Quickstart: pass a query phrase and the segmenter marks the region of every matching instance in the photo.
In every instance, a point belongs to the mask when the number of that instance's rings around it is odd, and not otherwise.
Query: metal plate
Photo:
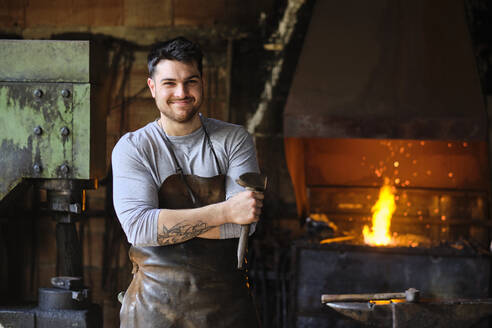
[[[9,328],[36,328],[35,314],[31,309],[0,309],[0,327]]]
[[[76,172],[73,166],[73,84],[59,83],[28,83],[0,82],[0,114],[2,118],[0,122],[0,173],[0,200],[24,177],[49,178],[72,178]],[[62,164],[68,166],[68,171],[64,172],[61,168]],[[68,97],[62,96],[62,89],[69,93]],[[63,127],[67,129],[68,135],[61,134]],[[41,133],[36,133],[36,129],[40,129]],[[38,96],[34,95],[38,89]],[[35,165],[41,170],[36,170]]]
[[[89,328],[101,328],[103,325],[102,311],[98,305],[92,304],[89,309],[81,310],[44,310],[37,308],[0,308],[0,327],[5,328],[64,328],[68,327]]]
[[[316,3],[284,111],[284,136],[291,137],[428,139],[465,140],[486,140],[486,113],[480,83],[465,17],[464,1],[386,0],[361,1],[357,0],[338,1],[324,0]]]
[[[105,119],[91,120],[91,86],[89,82],[89,41],[17,40],[0,40],[0,55],[3,59],[0,64],[0,201],[24,178],[52,179],[56,178],[86,180],[94,177],[90,173],[104,174],[106,168],[104,155],[105,143],[100,143],[100,137],[105,134]]]
[[[89,41],[22,40],[0,40],[0,76],[0,81],[33,81],[56,82],[70,82],[89,83]]]

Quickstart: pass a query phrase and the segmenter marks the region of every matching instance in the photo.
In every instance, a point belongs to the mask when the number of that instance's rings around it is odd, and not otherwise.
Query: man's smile
[[[187,104],[192,103],[194,99],[191,97],[185,97],[187,98],[179,99],[172,99],[168,101],[168,103],[173,104]]]

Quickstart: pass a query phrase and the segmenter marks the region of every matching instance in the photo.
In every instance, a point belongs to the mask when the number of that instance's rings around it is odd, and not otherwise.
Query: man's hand
[[[223,203],[224,207],[224,214],[226,222],[230,223],[241,224],[241,225],[253,223],[258,221],[260,216],[263,203],[264,196],[262,192],[247,191],[243,191],[233,196]]]
[[[159,213],[158,223],[157,240],[160,245],[168,245],[180,243],[195,237],[209,238],[216,239],[220,238],[219,226],[225,223],[248,224],[259,221],[264,196],[262,192],[244,191],[235,195],[226,201],[198,208],[174,210],[166,209],[161,209]]]

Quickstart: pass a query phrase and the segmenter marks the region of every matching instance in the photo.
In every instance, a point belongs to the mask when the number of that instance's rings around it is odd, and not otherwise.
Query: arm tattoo
[[[168,245],[184,242],[210,230],[215,227],[207,224],[206,222],[200,221],[194,224],[191,224],[185,221],[179,223],[172,227],[168,229],[163,224],[161,231],[158,232],[157,240],[159,245],[163,246]]]

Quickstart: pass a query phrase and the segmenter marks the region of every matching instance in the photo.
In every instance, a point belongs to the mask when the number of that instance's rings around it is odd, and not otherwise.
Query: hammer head
[[[245,173],[240,176],[236,181],[240,186],[262,192],[265,191],[267,183],[267,178],[265,175],[258,173],[253,173],[249,172],[251,173]]]

